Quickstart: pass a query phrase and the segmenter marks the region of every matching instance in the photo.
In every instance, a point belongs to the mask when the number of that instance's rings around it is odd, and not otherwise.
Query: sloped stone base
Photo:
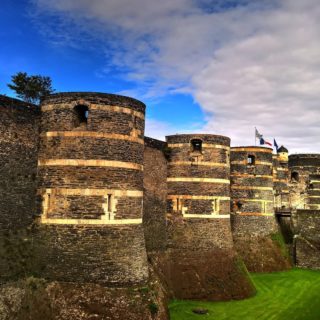
[[[161,279],[167,288],[171,298],[199,300],[218,301],[247,298],[255,294],[256,291],[245,266],[241,260],[233,250],[228,250],[215,249],[205,252],[198,251],[183,252],[175,250],[169,250],[163,254],[150,255],[151,263],[160,276]]]
[[[165,320],[169,319],[167,308],[167,301],[166,296],[158,280],[154,279],[144,287],[118,288],[107,288],[94,284],[84,284],[49,282],[39,279],[33,278],[29,278],[23,281],[7,284],[0,287],[0,320],[7,320],[94,320]]]
[[[243,260],[247,268],[251,272],[271,272],[282,271],[287,270],[291,268],[291,264],[288,250],[285,244],[278,240],[279,234],[272,234],[268,236],[257,237],[259,236],[252,236],[234,237],[234,242],[235,248],[240,256]]]

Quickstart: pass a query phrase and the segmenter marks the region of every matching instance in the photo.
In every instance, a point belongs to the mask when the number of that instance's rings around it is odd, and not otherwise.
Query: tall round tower
[[[246,297],[252,293],[252,287],[245,274],[241,272],[237,266],[237,256],[233,248],[230,220],[230,166],[229,162],[230,142],[229,138],[222,136],[206,134],[181,134],[167,137],[168,149],[170,153],[168,165],[168,175],[167,182],[168,186],[167,205],[167,242],[169,258],[169,271],[166,278],[169,283],[169,287],[173,289],[175,297],[193,299],[227,299],[233,296]],[[222,282],[225,290],[221,293],[220,286]]]
[[[237,250],[243,258],[247,267],[250,271],[263,272],[282,270],[289,267],[289,262],[283,255],[280,249],[278,240],[280,236],[274,213],[273,174],[273,164],[272,149],[263,147],[250,146],[246,147],[235,147],[231,148],[231,178],[232,222],[232,229],[235,246]]]
[[[40,224],[43,231],[46,265],[45,277],[55,280],[89,282],[118,285],[144,282],[147,277],[147,268],[145,247],[142,226],[144,125],[145,105],[137,100],[121,96],[97,93],[59,93],[47,97],[42,103],[41,141],[38,167],[38,193],[41,197],[41,213]]]

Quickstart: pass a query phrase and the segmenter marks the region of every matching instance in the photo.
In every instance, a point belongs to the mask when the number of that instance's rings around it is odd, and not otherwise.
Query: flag
[[[260,138],[260,145],[264,145],[267,144],[267,145],[272,146],[272,144],[264,139],[265,138]]]
[[[275,139],[274,140],[274,146],[276,149],[277,151],[279,149],[278,145]]]
[[[263,135],[259,133],[257,129],[255,127],[255,134],[256,138],[260,140],[263,139]],[[261,145],[261,140],[260,143]]]

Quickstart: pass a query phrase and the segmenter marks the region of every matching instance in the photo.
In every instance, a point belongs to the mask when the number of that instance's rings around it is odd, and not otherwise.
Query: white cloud
[[[87,36],[97,39],[106,44],[104,49],[112,66],[116,66],[130,79],[134,79],[146,92],[147,97],[178,91],[189,92],[201,106],[207,116],[207,124],[203,130],[227,135],[231,137],[234,145],[253,144],[254,125],[268,138],[276,137],[278,142],[285,145],[293,152],[320,152],[320,110],[319,106],[320,96],[320,5],[317,0],[237,1],[239,5],[223,7],[226,1],[194,0],[90,0],[33,0],[39,11],[63,16],[63,25],[67,19],[70,25],[55,35],[61,39],[68,39],[80,29]],[[162,136],[158,131],[170,130],[165,126],[149,123],[149,135]]]

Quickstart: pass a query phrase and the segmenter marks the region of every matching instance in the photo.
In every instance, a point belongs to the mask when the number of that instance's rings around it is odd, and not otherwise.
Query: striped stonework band
[[[175,161],[167,163],[170,166],[177,166],[182,165],[180,166],[186,165],[190,166],[191,165],[203,166],[214,167],[229,167],[229,164],[225,163],[208,162],[202,161],[194,162],[196,163],[189,161]]]
[[[273,213],[267,213],[251,212],[242,212],[240,213],[236,213],[236,215],[243,216],[261,216],[272,217],[276,215]]]
[[[234,152],[251,152],[268,153],[272,153],[272,150],[271,149],[259,148],[231,148],[231,151]]]
[[[252,186],[239,186],[231,185],[232,190],[233,189],[244,190],[260,190],[273,191],[273,187],[268,187]]]
[[[177,199],[177,198],[181,199],[194,200],[213,200],[218,199],[223,201],[224,200],[230,201],[230,197],[222,196],[215,196],[197,195],[168,195],[167,198],[168,200],[173,199]]]
[[[250,178],[262,178],[273,179],[273,176],[269,175],[262,175],[246,174],[232,174],[231,177],[240,177],[247,178],[245,177]]]
[[[211,144],[202,143],[202,148],[223,149],[226,150],[230,150],[230,147],[225,145]],[[168,144],[168,147],[171,148],[177,148],[186,147],[190,147],[190,143],[175,143],[171,144]]]
[[[48,159],[46,160],[39,160],[38,163],[39,166],[73,166],[80,167],[78,166],[91,167],[110,167],[121,168],[138,170],[143,171],[143,165],[135,163],[117,161],[101,160],[68,159]]]
[[[243,165],[247,165],[245,166],[250,165],[247,162],[247,160],[244,160],[240,161],[231,161],[231,165],[236,164]],[[271,166],[272,168],[272,164],[271,162],[257,161],[259,160],[255,161],[255,165],[264,165]]]
[[[54,131],[50,132],[46,132],[40,136],[50,138],[53,137],[67,137],[65,138],[74,137],[80,138],[84,137],[97,138],[102,138],[118,140],[122,140],[144,144],[144,140],[139,138],[135,136],[124,135],[99,132],[87,131]]]
[[[95,104],[86,103],[85,100],[83,101],[79,101],[68,104],[50,104],[42,106],[41,109],[42,112],[50,111],[60,109],[73,109],[76,105],[83,104],[88,105],[89,110],[103,110],[120,113],[129,114],[142,119],[144,120],[145,118],[144,114],[140,112],[124,107],[107,105]]]
[[[117,220],[117,219],[113,220],[95,219],[59,219],[41,218],[41,223],[44,224],[65,225],[131,225],[142,224],[142,218],[136,219],[121,219]]]
[[[202,183],[200,182],[207,183],[217,183],[226,184],[230,184],[230,180],[226,179],[205,178],[201,178],[185,177],[176,177],[174,178],[167,178],[167,182],[197,182]]]
[[[117,202],[116,198],[125,197],[136,197],[141,198],[142,202],[143,192],[138,190],[125,190],[103,189],[76,189],[58,188],[53,189],[39,189],[37,193],[43,195],[42,210],[43,212],[41,216],[40,222],[43,224],[73,225],[107,225],[142,224],[142,218],[132,219],[110,219],[107,212],[98,219],[74,219],[48,218],[48,213],[50,206],[51,200],[60,195],[67,196],[102,196],[107,199],[111,195],[115,197],[114,202]],[[104,203],[103,208],[108,207]]]
[[[237,201],[250,202],[260,202],[271,203],[275,202],[272,200],[268,200],[256,199],[252,199],[243,198],[239,199],[233,199],[233,201]]]
[[[221,215],[217,214],[206,215],[202,214],[185,214],[184,213],[183,218],[188,218],[205,219],[230,219],[230,214]],[[172,214],[168,213],[167,214],[167,218],[169,218],[173,216]]]
[[[135,190],[129,190],[107,189],[102,189],[82,188],[84,189],[76,188],[72,189],[66,188],[48,188],[44,189],[44,188],[38,190],[38,194],[50,194],[54,193],[58,195],[73,196],[103,196],[107,194],[111,194],[117,197],[136,197],[138,198],[143,197],[143,191]]]

